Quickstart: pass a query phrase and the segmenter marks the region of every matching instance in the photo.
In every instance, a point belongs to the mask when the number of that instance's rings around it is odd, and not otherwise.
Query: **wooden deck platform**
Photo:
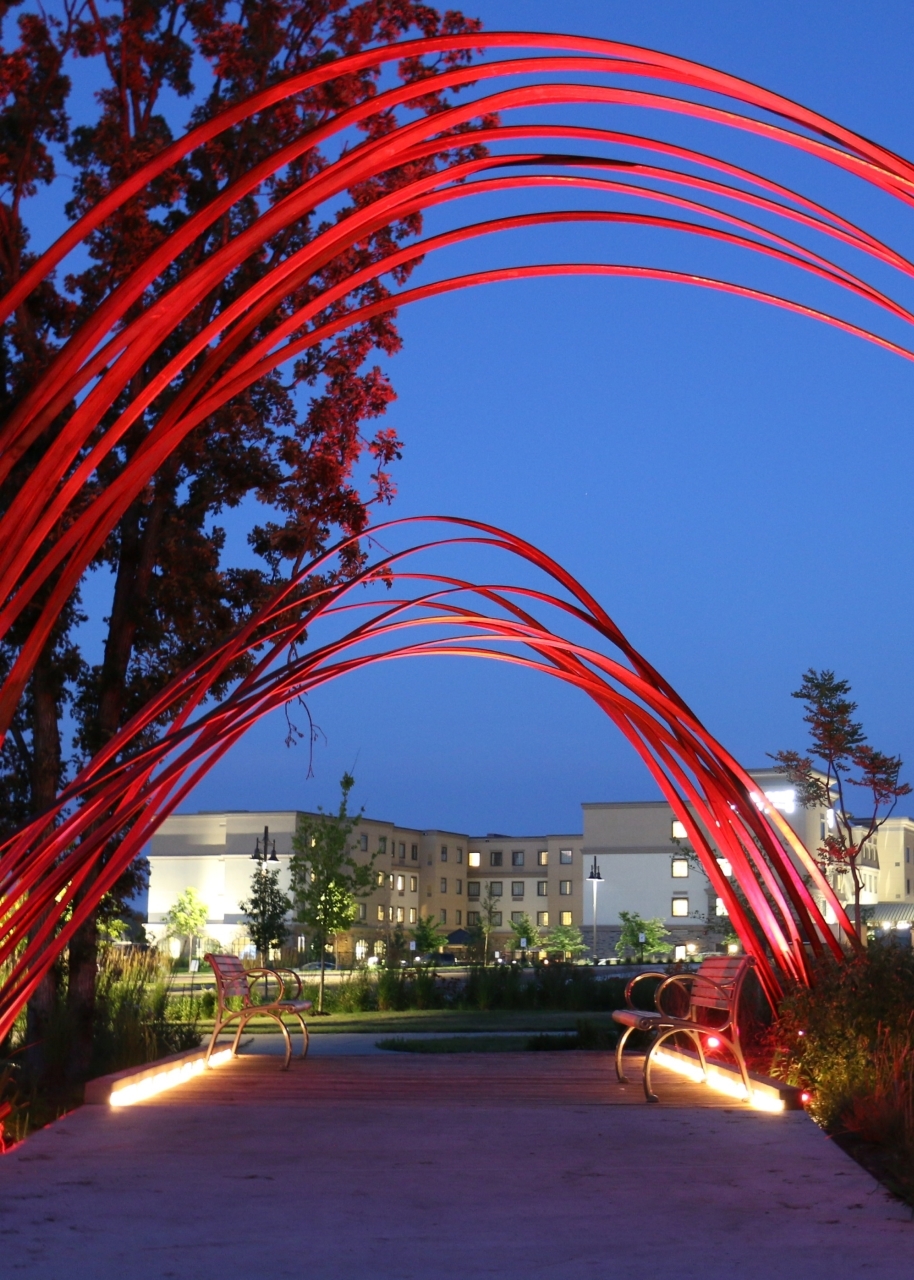
[[[641,1057],[632,1057],[627,1086],[616,1082],[612,1053],[565,1051],[561,1052],[422,1055],[396,1052],[383,1056],[294,1058],[288,1071],[281,1071],[278,1056],[265,1054],[241,1054],[236,1059],[137,1105],[155,1107],[210,1105],[370,1102],[397,1105],[446,1102],[449,1107],[483,1106],[524,1107],[541,1105],[566,1106],[647,1105],[640,1080]],[[664,1107],[747,1109],[742,1105],[659,1066],[654,1068],[653,1085]]]

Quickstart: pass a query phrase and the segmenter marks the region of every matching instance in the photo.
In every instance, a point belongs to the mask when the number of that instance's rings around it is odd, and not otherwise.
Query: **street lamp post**
[[[263,847],[261,851],[260,837],[255,838],[255,850],[251,855],[251,859],[261,863],[272,862],[279,862],[276,852],[275,839],[272,842],[272,850],[270,850],[269,827],[265,824],[263,836]]]
[[[587,877],[592,884],[593,896],[593,941],[592,945],[593,959],[595,964],[597,960],[597,892],[598,886],[603,880],[598,864],[596,855],[594,855],[593,864]]]

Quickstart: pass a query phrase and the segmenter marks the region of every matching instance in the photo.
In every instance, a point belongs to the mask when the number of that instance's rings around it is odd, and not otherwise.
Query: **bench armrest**
[[[626,986],[624,996],[627,1009],[636,1009],[632,1002],[631,994],[637,982],[647,978],[657,978],[664,979],[668,976],[662,972],[644,972],[633,977]]]
[[[270,1001],[271,1004],[281,1000],[285,997],[285,980],[281,975],[286,972],[293,975],[298,982],[298,993],[301,993],[301,983],[294,971],[282,968],[273,968],[261,967],[247,970],[245,975],[248,979],[250,989],[256,979],[273,976],[279,985],[279,990],[275,1000]]]

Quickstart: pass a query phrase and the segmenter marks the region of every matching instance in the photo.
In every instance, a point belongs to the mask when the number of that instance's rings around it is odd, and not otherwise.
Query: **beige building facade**
[[[485,897],[496,902],[490,951],[507,951],[512,943],[511,924],[526,916],[542,932],[563,924],[580,927],[590,952],[596,923],[596,955],[611,956],[620,933],[620,910],[662,919],[669,934],[671,948],[706,950],[730,932],[725,910],[689,851],[684,832],[665,801],[583,803],[583,833],[519,836],[491,833],[483,837],[442,829],[422,830],[364,816],[352,836],[355,856],[373,861],[374,883],[370,894],[359,901],[354,926],[335,946],[343,965],[384,956],[398,927],[407,935],[422,916],[435,918],[445,934],[458,936],[478,924]],[[228,950],[242,951],[251,946],[241,904],[250,892],[254,848],[267,826],[282,889],[289,890],[292,837],[303,813],[288,811],[179,814],[167,818],[151,843],[147,935],[161,943],[168,934],[166,915],[182,891],[193,886],[208,907],[207,938]],[[865,886],[862,901],[876,923],[905,926],[914,916],[914,819],[893,816],[863,851],[860,864]],[[759,802],[775,806],[809,849],[815,850],[830,830],[835,816],[826,809],[803,809],[783,777],[771,769],[751,772],[759,788]],[[833,871],[830,877],[842,902],[854,899],[849,874]],[[289,947],[300,952],[307,950],[308,934],[289,917]],[[600,875],[596,882],[596,918],[591,873],[595,865]]]

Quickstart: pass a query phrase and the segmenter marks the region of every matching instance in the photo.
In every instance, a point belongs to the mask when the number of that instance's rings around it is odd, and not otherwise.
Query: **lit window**
[[[455,910],[455,923],[459,926],[462,922],[462,913],[460,909]]]
[[[490,851],[490,866],[495,867],[501,867],[503,863],[503,851]]]
[[[549,927],[549,911],[541,911],[537,913],[537,926]]]
[[[572,911],[562,911],[560,914],[560,924],[564,926],[568,926],[572,925]]]
[[[492,912],[492,923],[494,927],[500,927],[502,924],[502,912]]]
[[[440,892],[444,895],[447,891],[447,879],[443,877],[440,880]]]
[[[689,873],[689,864],[687,859],[683,858],[674,858],[671,865],[673,878],[687,878]]]
[[[457,895],[461,895],[463,891],[463,883],[461,879],[457,879],[455,882],[455,892]]]
[[[765,796],[778,811],[788,814],[794,813],[796,806],[796,791],[792,788],[780,789],[765,792]]]
[[[512,852],[512,865],[518,867],[524,866],[524,850],[516,850]]]
[[[468,855],[468,865],[471,867],[480,867],[480,853],[477,851],[470,851]]]
[[[403,923],[405,916],[404,908],[401,906],[397,906],[396,911],[396,919],[398,923]]]
[[[511,914],[512,923],[519,923],[523,920],[524,916],[524,912],[520,911],[513,911]]]
[[[458,864],[463,864],[463,851],[462,847],[457,847],[456,852],[456,860]]]
[[[397,875],[396,880],[396,888],[399,893],[403,893],[405,890],[405,877],[402,875]]]
[[[388,921],[393,923],[394,917],[394,908],[392,905],[388,907]]]
[[[544,880],[537,882],[537,896],[543,897],[544,896],[548,896],[548,882]]]
[[[718,858],[718,865],[722,874],[728,878],[732,876],[732,866],[729,860],[725,858]]]
[[[440,858],[441,862],[447,862],[448,858],[448,846],[441,846],[440,854]]]
[[[367,852],[368,848],[368,837],[367,833],[363,833],[360,837],[360,847],[363,852]]]
[[[443,907],[440,911],[440,923],[447,925],[447,911]]]
[[[571,849],[560,849],[560,864],[565,865],[571,865],[573,858],[573,853]]]
[[[481,893],[481,887],[480,882],[476,881],[474,882],[468,882],[467,887],[467,896],[470,898],[479,898]]]
[[[559,892],[561,896],[570,896],[572,893],[572,881],[568,880],[561,880],[559,883]]]
[[[383,886],[385,882],[385,874],[380,871],[377,874],[377,882],[379,887]]]
[[[537,855],[537,864],[540,866],[548,866],[548,850],[540,850]]]
[[[479,912],[475,911],[467,911],[467,926],[474,926],[479,924]]]
[[[721,897],[717,897],[715,901],[715,914],[720,917],[728,916],[728,912]]]
[[[418,884],[418,880],[417,876],[413,875],[410,878],[410,891],[414,893],[417,892]]]
[[[358,919],[364,921],[367,917],[367,905],[363,902],[358,904]]]
[[[490,882],[490,896],[498,897],[503,895],[503,882]]]
[[[685,825],[680,820],[673,820],[672,825],[672,839],[683,840],[688,838]]]
[[[384,957],[386,954],[386,942],[383,940],[377,940],[373,946],[373,954],[378,957]]]
[[[689,913],[689,901],[688,897],[674,897],[672,900],[672,909],[671,913],[673,917],[687,917]]]
[[[360,939],[356,941],[355,948],[355,957],[357,961],[362,961],[367,957],[368,951],[368,942],[364,939]]]
[[[388,884],[388,888],[392,890],[394,889],[395,881],[394,876],[391,872],[387,878]]]
[[[513,898],[524,898],[525,885],[524,881],[513,881],[511,885],[511,893]]]
[[[377,908],[377,918],[379,922],[383,922],[385,918],[385,911],[383,905],[379,905]]]
[[[417,910],[414,906],[409,909],[409,923],[413,924],[417,923]]]
[[[411,861],[418,861],[419,852],[419,848],[417,844],[411,844]]]
[[[383,836],[379,838],[379,852],[382,854],[386,854],[387,848],[387,838]]]

